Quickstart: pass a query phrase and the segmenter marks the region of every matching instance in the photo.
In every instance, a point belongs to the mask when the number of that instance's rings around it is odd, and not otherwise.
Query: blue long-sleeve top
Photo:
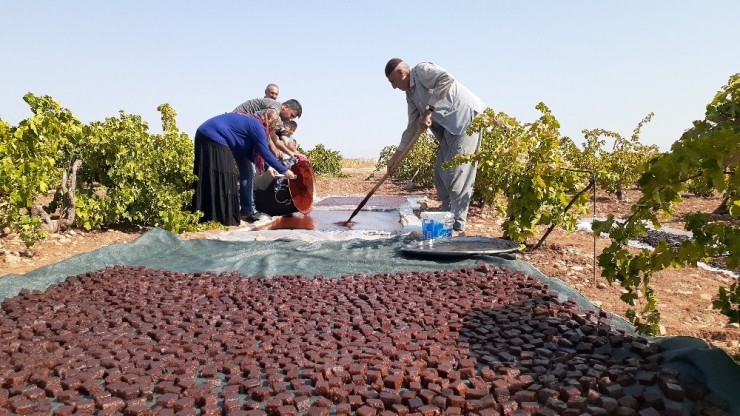
[[[265,131],[261,123],[255,118],[243,114],[231,113],[226,113],[212,118],[202,123],[195,134],[204,136],[212,141],[229,147],[237,163],[241,170],[245,159],[255,163],[254,156],[255,147],[262,155],[267,164],[282,174],[286,172],[287,168],[277,160],[269,149]]]

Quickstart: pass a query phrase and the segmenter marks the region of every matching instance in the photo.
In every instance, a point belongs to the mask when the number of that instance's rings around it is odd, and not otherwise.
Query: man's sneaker
[[[264,221],[271,219],[271,216],[268,215],[258,211],[255,212],[250,214],[242,214],[241,216],[241,220],[251,223],[257,222]]]

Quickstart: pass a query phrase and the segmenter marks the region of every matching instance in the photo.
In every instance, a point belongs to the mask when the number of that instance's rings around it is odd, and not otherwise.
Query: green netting
[[[299,274],[309,276],[320,275],[331,278],[355,274],[393,273],[408,271],[428,271],[472,267],[481,262],[498,265],[537,277],[548,283],[564,297],[575,298],[584,309],[595,309],[593,304],[559,280],[549,278],[527,263],[517,260],[515,256],[478,256],[473,258],[408,256],[401,253],[401,248],[417,239],[407,236],[369,240],[359,239],[313,242],[290,239],[263,241],[226,241],[210,239],[185,240],[161,229],[154,229],[144,234],[132,243],[107,246],[34,271],[23,275],[10,275],[0,280],[0,300],[16,295],[22,288],[44,290],[50,285],[62,281],[67,277],[116,265],[139,266],[188,273],[207,271],[218,272],[237,271],[246,276],[261,276],[268,277]]]
[[[307,242],[293,239],[266,241],[226,241],[206,239],[184,240],[166,231],[155,229],[144,234],[133,243],[108,246],[23,275],[10,275],[0,279],[0,300],[14,296],[24,289],[43,291],[52,284],[63,281],[66,277],[85,273],[116,265],[139,266],[185,273],[237,271],[246,276],[317,275],[332,278],[357,274],[395,273],[407,271],[428,271],[472,267],[481,262],[525,273],[547,283],[564,298],[568,297],[576,301],[582,308],[592,310],[597,309],[592,303],[562,281],[544,275],[531,265],[512,256],[480,256],[472,258],[428,258],[403,255],[400,248],[416,240],[408,236],[371,240],[358,239],[335,241]],[[654,338],[663,346],[666,359],[665,366],[680,369],[683,381],[701,383],[730,404],[731,414],[740,415],[740,365],[733,362],[723,351],[710,348],[702,340],[686,337]],[[625,321],[615,317],[613,324],[632,333],[633,328]]]

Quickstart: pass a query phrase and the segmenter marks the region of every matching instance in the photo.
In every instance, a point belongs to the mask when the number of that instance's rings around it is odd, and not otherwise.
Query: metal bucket
[[[278,216],[289,215],[296,212],[300,212],[304,214],[310,213],[313,207],[313,203],[315,183],[315,176],[312,168],[308,160],[299,160],[289,169],[298,176],[296,180],[291,180],[276,178],[263,190],[254,189],[255,208],[259,211],[272,216]]]

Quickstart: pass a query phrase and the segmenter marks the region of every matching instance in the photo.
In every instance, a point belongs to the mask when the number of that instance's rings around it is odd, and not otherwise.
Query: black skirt
[[[215,221],[227,226],[240,225],[239,184],[239,175],[233,155],[229,147],[214,142],[196,133],[195,140],[195,151],[194,174],[198,177],[195,187],[195,191],[191,208],[193,212],[199,211],[205,214],[201,217],[200,222]]]

